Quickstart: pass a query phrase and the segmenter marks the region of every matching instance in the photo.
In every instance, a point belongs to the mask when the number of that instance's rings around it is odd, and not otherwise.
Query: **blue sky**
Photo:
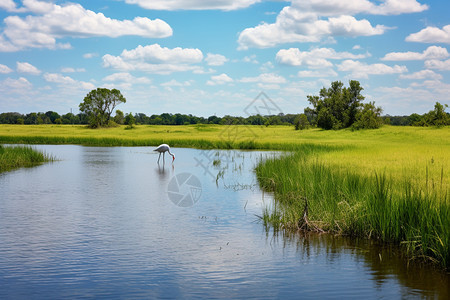
[[[450,105],[450,2],[446,0],[435,1],[429,0],[306,0],[284,1],[244,0],[142,0],[78,1],[0,0],[0,112],[44,112],[52,110],[62,114],[72,111],[77,114],[79,104],[90,90],[99,87],[118,88],[128,100],[117,108],[123,111],[144,114],[183,113],[201,116],[246,115],[245,109],[263,91],[283,113],[301,113],[308,104],[305,96],[318,94],[319,90],[338,79],[347,85],[349,80],[359,80],[364,88],[363,95],[383,108],[384,114],[398,115],[429,112],[437,101]]]

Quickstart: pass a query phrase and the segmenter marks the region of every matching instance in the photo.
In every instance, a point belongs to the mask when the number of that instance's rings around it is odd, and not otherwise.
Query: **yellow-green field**
[[[380,129],[355,131],[348,130],[330,131],[315,129],[295,131],[292,126],[271,126],[267,127],[255,126],[196,125],[182,126],[143,125],[127,131],[124,126],[104,129],[89,129],[84,126],[56,125],[0,125],[0,143],[60,144],[64,143],[107,146],[153,146],[162,143],[167,143],[174,147],[217,148],[262,149],[294,150],[303,144],[325,145],[336,147],[340,151],[328,151],[320,154],[320,158],[328,165],[346,169],[362,174],[385,171],[388,175],[401,181],[404,177],[417,178],[425,178],[428,169],[428,184],[444,179],[446,184],[450,174],[450,126],[438,129],[426,127],[401,127],[385,126]]]

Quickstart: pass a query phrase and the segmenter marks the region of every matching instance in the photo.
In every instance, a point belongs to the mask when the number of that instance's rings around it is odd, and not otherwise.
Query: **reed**
[[[35,150],[30,147],[26,146],[21,146],[7,147],[0,145],[0,173],[3,172],[22,167],[30,167],[35,166],[42,163],[55,160],[54,158],[44,153]]]
[[[423,184],[417,184],[417,180],[406,178],[401,184],[385,173],[374,172],[372,176],[363,175],[337,167],[325,165],[318,154],[324,149],[309,149],[303,152],[299,151],[292,154],[263,161],[255,169],[261,188],[274,193],[278,205],[273,209],[263,209],[263,220],[265,225],[271,224],[274,229],[285,228],[292,230],[310,230],[378,239],[403,245],[411,257],[432,260],[446,268],[450,268],[450,213],[449,188],[443,188],[443,184],[431,185],[426,184],[426,170],[422,174]]]

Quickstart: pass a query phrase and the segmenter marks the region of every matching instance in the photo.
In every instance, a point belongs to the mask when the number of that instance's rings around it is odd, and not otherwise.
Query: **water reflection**
[[[266,235],[255,215],[260,215],[264,206],[273,200],[259,190],[252,168],[260,157],[271,153],[210,150],[206,153],[193,149],[178,149],[175,164],[157,165],[157,153],[146,147],[124,147],[38,146],[60,160],[34,168],[18,170],[0,175],[0,299],[35,298],[138,298],[338,298],[397,298],[417,296],[448,298],[449,275],[415,264],[408,264],[395,247],[380,246],[373,242],[321,235]],[[198,178],[201,184],[201,197],[190,207],[179,207],[168,198],[168,185],[173,178],[185,172]]]
[[[401,298],[409,298],[416,296],[429,298],[450,299],[450,275],[429,264],[414,261],[408,262],[403,250],[396,245],[381,243],[377,241],[313,233],[266,232],[267,239],[270,244],[279,246],[285,249],[295,247],[298,258],[302,261],[316,261],[316,257],[325,256],[325,262],[331,268],[335,265],[339,265],[345,268],[342,264],[343,256],[350,255],[355,262],[363,264],[374,284],[374,288],[382,290],[394,280],[401,285]]]

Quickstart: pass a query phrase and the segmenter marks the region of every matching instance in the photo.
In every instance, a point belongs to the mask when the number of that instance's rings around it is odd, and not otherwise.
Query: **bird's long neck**
[[[174,154],[171,153],[169,149],[168,152],[173,158]]]

